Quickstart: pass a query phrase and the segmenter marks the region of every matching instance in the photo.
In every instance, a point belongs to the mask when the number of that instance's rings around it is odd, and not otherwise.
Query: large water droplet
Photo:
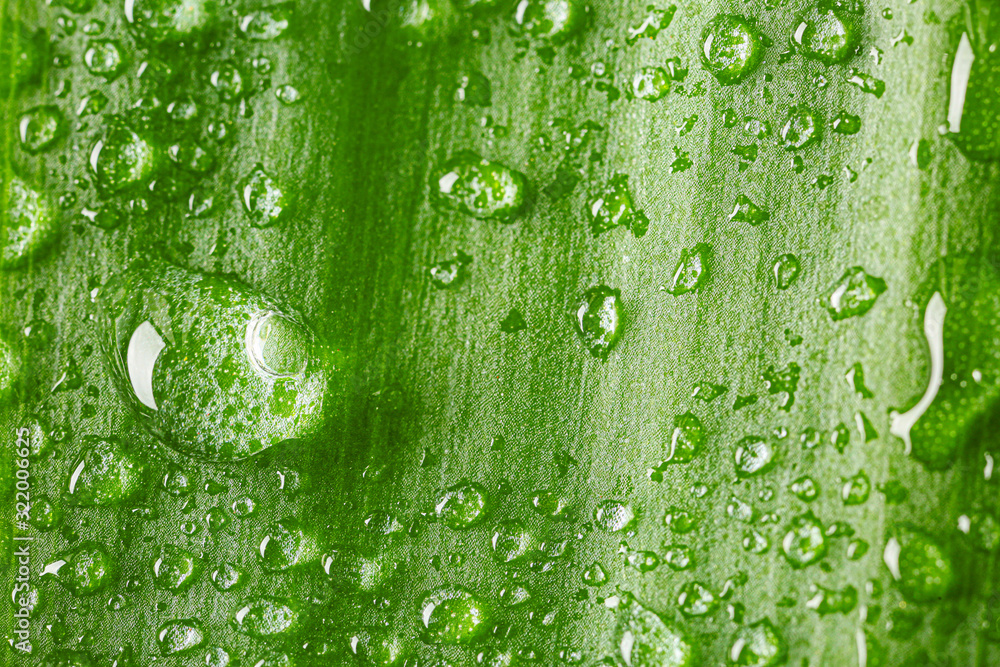
[[[793,31],[792,41],[798,51],[807,58],[819,61],[826,65],[843,63],[852,56],[858,44],[860,36],[860,27],[855,17],[844,11],[822,6],[811,10],[800,18]]]
[[[54,578],[76,596],[87,596],[96,594],[106,589],[117,576],[117,560],[109,554],[105,546],[95,541],[85,541],[73,549],[57,555],[55,559],[44,566],[42,576]]]
[[[148,181],[156,171],[158,161],[155,148],[145,139],[138,134],[121,118],[113,116],[108,119],[103,136],[92,148],[89,159],[89,163],[100,187],[108,191],[115,192],[138,186]]]
[[[567,41],[582,24],[587,8],[578,0],[520,0],[515,10],[515,20],[521,31],[534,38],[547,41],[557,45]]]
[[[604,285],[600,285],[587,290],[577,308],[574,321],[578,333],[582,338],[585,346],[595,358],[606,359],[622,334],[622,310],[619,292]]]
[[[622,530],[631,525],[635,518],[635,513],[629,505],[623,502],[616,500],[605,500],[600,503],[595,510],[595,525],[602,530],[609,532],[617,532]]]
[[[743,16],[727,14],[720,14],[715,17],[704,27],[701,37],[701,58],[703,65],[722,85],[733,85],[746,79],[759,65],[763,58],[764,46],[755,27]]]
[[[285,638],[290,636],[297,630],[300,620],[300,613],[297,608],[292,602],[271,596],[264,596],[251,601],[234,613],[234,627],[238,632],[258,639]]]
[[[276,39],[286,32],[294,15],[295,7],[294,2],[280,2],[243,15],[239,18],[238,27],[241,34],[248,39],[256,41],[267,41]]]
[[[969,159],[980,161],[1000,161],[1000,112],[995,101],[1000,90],[1000,60],[995,41],[1000,19],[995,13],[981,7],[978,11],[972,10],[965,13],[965,21],[959,24],[966,29],[961,34],[951,61],[950,92],[947,114],[946,134]]]
[[[739,477],[748,477],[762,474],[770,470],[775,465],[775,451],[771,444],[759,436],[748,436],[743,438],[737,443],[734,453],[734,460],[736,472]]]
[[[617,172],[609,181],[605,187],[602,195],[590,203],[589,210],[591,221],[590,226],[595,237],[618,226],[623,226],[632,231],[634,236],[641,237],[646,233],[649,223],[648,219],[642,211],[635,207],[628,185],[628,175]]]
[[[920,603],[939,601],[952,590],[956,582],[951,557],[939,543],[924,531],[906,524],[895,527],[891,532],[883,553],[883,560],[904,597],[911,602]]]
[[[65,118],[59,107],[52,105],[35,106],[28,110],[20,117],[18,125],[19,136],[22,149],[31,154],[37,154],[45,151],[52,147],[55,143],[65,132]]]
[[[626,667],[693,667],[698,664],[695,646],[684,631],[672,622],[635,601],[621,611],[618,623],[617,641],[619,654]]]
[[[156,638],[162,655],[166,656],[177,655],[188,653],[201,645],[205,638],[200,622],[195,619],[180,619],[169,621],[158,628]]]
[[[109,440],[90,438],[83,454],[74,467],[68,480],[68,496],[71,501],[80,505],[108,506],[117,505],[129,499],[144,487],[145,466],[127,446],[116,440]]]
[[[0,238],[0,268],[8,269],[22,266],[32,258],[40,255],[51,246],[57,236],[58,228],[55,211],[46,196],[15,176],[10,176],[3,185],[0,202],[0,229],[6,230],[6,238]]]
[[[790,565],[797,569],[805,567],[821,560],[827,554],[827,546],[823,526],[811,511],[793,518],[782,541],[782,552]]]
[[[471,527],[481,522],[488,514],[491,506],[489,495],[484,486],[473,482],[463,481],[447,489],[439,498],[435,506],[435,513],[438,519],[448,527],[457,530],[463,530]]]
[[[461,587],[445,587],[434,590],[426,595],[420,605],[423,628],[420,636],[427,644],[440,644],[461,645],[469,643],[486,631],[491,615],[489,608],[472,593]]]
[[[133,407],[145,425],[170,446],[189,454],[217,460],[239,460],[286,440],[304,437],[317,426],[325,387],[324,373],[313,353],[313,337],[298,315],[226,278],[189,272],[170,265],[136,263],[102,288],[101,317],[107,359],[121,396]]]
[[[291,518],[284,518],[269,525],[259,545],[258,552],[262,569],[268,572],[284,571],[297,565],[313,560],[319,555],[314,540],[301,527],[297,519]]]
[[[730,649],[729,661],[731,665],[746,667],[774,667],[786,663],[788,650],[785,640],[769,619],[765,618],[757,622],[744,627],[737,631]]]
[[[497,162],[487,161],[471,151],[464,151],[455,155],[436,171],[431,182],[432,199],[444,208],[458,210],[478,219],[495,220],[506,223],[510,222],[521,213],[525,203],[526,180],[524,175]]]
[[[848,269],[831,288],[824,304],[832,319],[836,321],[863,315],[873,307],[877,298],[888,289],[885,281],[869,274],[860,266],[855,266]]]
[[[201,570],[202,564],[202,559],[196,555],[184,549],[171,545],[163,545],[154,559],[152,565],[154,584],[158,587],[178,594],[186,591],[194,584]]]
[[[199,33],[212,22],[217,9],[215,0],[124,0],[124,14],[140,41],[156,43],[187,40]]]

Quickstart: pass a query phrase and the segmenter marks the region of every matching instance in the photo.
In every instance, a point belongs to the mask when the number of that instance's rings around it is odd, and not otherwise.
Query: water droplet
[[[818,119],[816,113],[806,106],[801,105],[791,107],[788,117],[780,132],[783,146],[786,150],[800,150],[817,143],[821,140],[821,124]]]
[[[200,557],[182,548],[171,545],[163,545],[152,564],[154,586],[177,594],[187,591],[197,579],[202,567],[202,561]]]
[[[631,507],[625,503],[617,500],[604,500],[595,508],[595,525],[600,529],[606,532],[618,532],[630,526],[635,519],[635,515]]]
[[[462,645],[470,643],[486,631],[491,617],[491,611],[485,604],[469,591],[461,587],[443,587],[428,593],[420,604],[423,627],[421,637],[424,642],[430,644]]]
[[[850,75],[847,79],[848,83],[855,86],[863,92],[874,95],[877,98],[881,98],[885,91],[885,83],[871,75],[854,68],[850,69]]]
[[[213,20],[216,9],[216,0],[125,0],[124,6],[126,19],[131,25],[139,40],[145,42],[156,43],[188,40],[204,29]]]
[[[789,411],[794,404],[796,391],[801,370],[800,366],[794,362],[790,362],[784,370],[776,370],[773,366],[769,366],[762,375],[761,378],[764,382],[769,395],[773,395],[786,392],[786,397],[779,406],[780,410]]]
[[[314,560],[319,555],[315,544],[311,537],[304,532],[296,518],[284,518],[269,525],[260,543],[258,551],[261,567],[267,572],[285,571],[295,566]]]
[[[1000,82],[1000,55],[990,37],[994,33],[996,20],[985,12],[972,12],[963,24],[968,30],[962,33],[951,60],[950,93],[945,131],[958,148],[970,159],[978,161],[995,161],[1000,159],[1000,114],[996,107],[996,92]]]
[[[800,569],[819,561],[827,554],[827,545],[822,524],[810,511],[793,518],[782,540],[782,551],[788,563],[795,569]]]
[[[649,223],[648,219],[643,212],[635,207],[628,185],[628,175],[617,173],[608,182],[601,197],[594,200],[590,203],[589,210],[591,220],[590,227],[595,237],[609,230],[622,225],[631,231],[636,238],[641,237],[646,233]]]
[[[692,581],[683,586],[678,596],[677,604],[680,611],[685,617],[697,617],[710,615],[718,609],[719,601],[713,592],[700,582]]]
[[[852,391],[862,399],[868,399],[873,397],[873,393],[868,388],[865,384],[863,367],[860,362],[856,362],[845,374],[845,379]]]
[[[828,66],[843,63],[851,57],[858,45],[860,36],[860,27],[856,18],[841,10],[821,6],[811,10],[800,19],[793,32],[792,39],[797,51],[807,58],[816,60]]]
[[[578,333],[582,338],[585,346],[592,355],[599,359],[606,359],[622,335],[622,306],[619,292],[604,285],[600,285],[587,290],[577,308],[574,321]]]
[[[511,563],[519,560],[532,553],[537,548],[537,542],[527,531],[520,520],[506,520],[498,524],[495,529],[491,541],[495,558],[502,563]]]
[[[663,463],[686,463],[691,461],[701,450],[704,445],[706,438],[705,430],[700,420],[691,411],[675,417],[671,440]]]
[[[844,480],[841,489],[841,498],[844,504],[848,506],[864,504],[869,497],[871,486],[870,480],[864,471],[860,470],[857,474]]]
[[[477,219],[498,221],[508,223],[521,214],[525,203],[526,180],[524,175],[497,162],[491,162],[470,151],[464,151],[455,155],[436,171],[431,181],[432,198],[440,208],[458,210]]]
[[[52,245],[58,233],[58,220],[54,209],[45,195],[15,176],[9,176],[3,188],[3,198],[4,210],[0,211],[0,221],[7,234],[0,252],[0,268],[8,269],[22,266],[33,258],[39,256]]]
[[[44,152],[53,146],[58,139],[65,133],[65,117],[58,107],[51,105],[44,105],[34,107],[28,110],[20,117],[18,125],[21,148],[32,155]]]
[[[632,97],[652,102],[661,99],[670,91],[670,79],[666,71],[660,67],[648,66],[642,68],[633,75],[629,92]]]
[[[527,329],[527,324],[523,316],[519,310],[512,308],[500,323],[500,330],[504,333],[516,333]]]
[[[237,631],[251,637],[261,639],[270,639],[287,638],[294,634],[300,623],[300,613],[295,605],[290,601],[270,596],[265,596],[250,601],[234,613],[234,626]]]
[[[547,490],[538,490],[532,495],[531,504],[535,512],[544,517],[552,519],[568,519],[571,515],[567,508],[566,501],[562,499],[558,493]]]
[[[267,41],[276,39],[286,32],[294,15],[295,2],[282,2],[245,14],[239,18],[238,27],[241,34],[248,39],[256,41]]]
[[[938,601],[950,592],[956,583],[951,557],[940,544],[929,535],[921,530],[905,524],[897,526],[893,529],[884,549],[883,560],[905,599],[916,604]]]
[[[838,114],[834,119],[832,123],[832,127],[834,132],[844,135],[853,135],[859,132],[861,128],[861,118],[842,110]]]
[[[222,277],[188,272],[168,264],[138,262],[104,286],[101,296],[103,335],[110,347],[104,351],[119,391],[149,429],[170,446],[182,452],[214,460],[244,459],[275,444],[307,435],[318,425],[325,385],[324,373],[313,353],[312,335],[296,313],[284,310],[268,298],[246,291],[243,285]]]
[[[677,507],[670,507],[667,511],[664,517],[664,522],[666,526],[670,528],[673,533],[678,534],[685,534],[690,532],[697,527],[697,520],[691,512]]]
[[[747,436],[740,440],[736,446],[734,457],[736,472],[739,477],[748,477],[762,474],[770,470],[775,465],[775,452],[771,445],[758,436]]]
[[[90,438],[86,449],[72,470],[68,483],[68,497],[75,504],[86,506],[110,506],[119,504],[135,495],[144,485],[144,466],[129,449],[117,441]]]
[[[745,551],[757,555],[765,554],[770,548],[771,544],[768,538],[755,529],[750,529],[745,532],[742,541],[742,546]]]
[[[212,72],[210,76],[210,82],[212,86],[217,92],[221,100],[225,102],[234,102],[241,98],[244,91],[244,78],[239,68],[231,62],[221,63],[218,69]]]
[[[919,139],[911,144],[908,154],[911,164],[915,167],[922,170],[926,169],[929,165],[932,159],[931,144],[925,139]]]
[[[729,660],[731,665],[750,667],[776,667],[786,662],[788,650],[785,640],[769,619],[765,618],[757,622],[739,629],[735,635],[730,649]]]
[[[665,546],[664,560],[669,567],[676,571],[681,571],[689,569],[694,566],[693,553],[692,549],[686,545],[670,544]]]
[[[646,6],[646,15],[638,26],[627,29],[625,41],[630,47],[643,38],[651,40],[656,38],[660,31],[665,30],[670,24],[676,12],[676,6],[670,5],[664,9],[660,9],[651,4]]]
[[[857,411],[854,417],[856,428],[864,443],[870,442],[878,438],[878,433],[865,413],[861,411]]]
[[[819,490],[814,480],[808,476],[802,476],[793,481],[789,486],[789,490],[798,498],[804,502],[810,502],[816,499],[819,494]]]
[[[264,169],[259,162],[244,178],[239,185],[240,198],[245,211],[251,219],[251,223],[254,227],[266,228],[288,217],[290,206],[289,198],[281,186]]]
[[[160,626],[157,631],[157,643],[163,656],[184,654],[191,651],[201,645],[205,639],[200,622],[195,619],[181,619],[168,622]]]
[[[644,607],[637,602],[633,601],[621,612],[618,623],[617,642],[620,656],[626,667],[693,667],[696,663],[695,646],[683,631],[671,621]]]
[[[206,667],[229,667],[231,661],[229,653],[221,647],[210,647],[206,653],[204,663]],[[118,667],[129,667],[126,665],[122,666],[115,666]]]
[[[241,570],[231,563],[226,562],[211,572],[212,585],[220,592],[230,591],[238,588],[243,580],[243,574]]]
[[[491,508],[490,497],[485,487],[478,483],[463,481],[450,487],[439,497],[435,506],[435,515],[444,525],[454,530],[462,530],[470,528],[478,524],[488,516]]]
[[[29,520],[32,526],[42,532],[46,532],[59,526],[63,520],[63,511],[61,507],[57,505],[46,495],[42,494],[36,496],[32,494],[32,499],[30,505]]]
[[[691,292],[699,288],[708,277],[708,260],[711,250],[709,244],[698,244],[689,249],[682,249],[680,259],[674,271],[671,283],[667,290],[671,294],[678,296]]]
[[[598,587],[604,585],[607,581],[608,578],[605,570],[598,562],[594,562],[590,567],[585,570],[582,576],[584,583],[590,586]]]
[[[158,162],[154,147],[138,134],[121,117],[113,116],[108,119],[103,136],[96,143],[92,149],[89,158],[89,163],[100,187],[112,193],[144,184],[154,175]]]
[[[704,27],[701,37],[701,58],[704,68],[712,73],[722,85],[732,85],[743,81],[759,66],[764,54],[764,45],[757,31],[745,17],[737,15],[721,14],[715,17]]]
[[[302,100],[303,96],[301,92],[294,86],[290,84],[284,84],[279,86],[275,90],[275,96],[278,101],[287,106],[296,104]]]
[[[109,81],[113,80],[121,74],[125,64],[120,45],[117,41],[104,39],[89,40],[84,56],[84,62],[89,72],[95,76],[99,76]]]
[[[850,433],[846,426],[842,423],[840,423],[832,430],[830,438],[831,444],[836,448],[839,453],[843,453],[843,452],[850,441]]]
[[[472,106],[487,107],[491,106],[492,88],[490,80],[480,72],[476,71],[471,71],[459,77],[459,84],[455,94],[456,100]]]
[[[770,213],[765,209],[756,205],[746,196],[741,194],[737,198],[732,213],[728,216],[731,221],[748,223],[755,226],[765,222],[770,219]]]
[[[238,517],[246,517],[252,515],[256,509],[256,504],[252,498],[246,497],[241,497],[234,501],[231,507],[233,514]]]
[[[531,37],[558,45],[567,41],[583,23],[587,8],[577,0],[520,0],[515,10],[515,20],[521,31]]]
[[[827,297],[825,305],[832,319],[836,321],[863,315],[873,307],[877,298],[887,290],[886,282],[880,278],[870,275],[861,266],[855,266],[848,269],[831,288]]]
[[[75,596],[88,596],[96,594],[108,587],[117,575],[117,562],[102,544],[94,541],[84,541],[75,548],[57,555],[55,559],[44,566],[42,576],[54,578]]]

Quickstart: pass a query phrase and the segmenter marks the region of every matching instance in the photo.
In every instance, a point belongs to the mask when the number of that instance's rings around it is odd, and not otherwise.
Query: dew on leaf
[[[764,49],[763,41],[757,31],[745,17],[731,14],[720,14],[709,21],[703,29],[701,37],[701,58],[704,68],[712,73],[722,85],[732,85],[745,80],[759,65],[763,59]]]
[[[710,253],[710,245],[701,243],[689,249],[682,249],[680,258],[672,275],[671,283],[666,290],[677,297],[700,288],[708,276],[708,261]]]
[[[428,644],[462,645],[470,643],[485,632],[491,619],[491,611],[479,598],[469,591],[461,587],[443,587],[427,593],[420,605],[422,624],[421,639]]]
[[[635,206],[628,184],[628,175],[617,173],[608,182],[601,196],[593,200],[589,205],[590,223],[591,230],[595,237],[618,226],[623,226],[631,231],[636,238],[641,237],[646,233],[649,223],[648,219],[643,212]]]
[[[22,114],[18,123],[18,130],[21,147],[24,151],[32,155],[44,152],[51,148],[63,135],[66,129],[66,123],[64,115],[56,105],[43,105],[30,108]]]
[[[864,315],[874,306],[877,298],[888,289],[885,281],[869,274],[860,266],[855,266],[847,269],[844,273],[830,289],[826,297],[824,304],[830,315],[831,319],[838,321],[853,317]]]

